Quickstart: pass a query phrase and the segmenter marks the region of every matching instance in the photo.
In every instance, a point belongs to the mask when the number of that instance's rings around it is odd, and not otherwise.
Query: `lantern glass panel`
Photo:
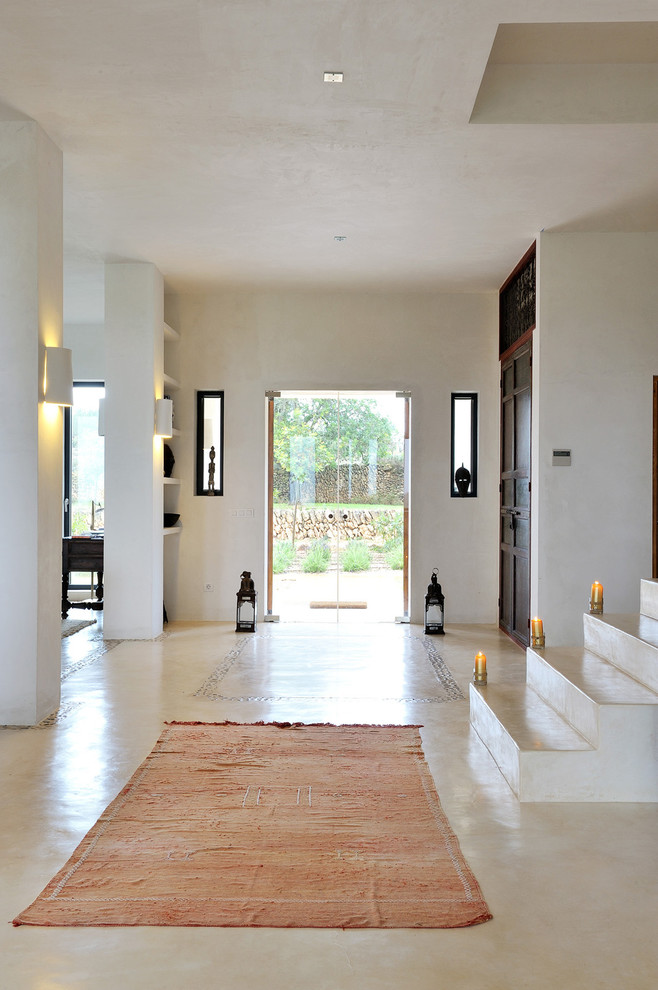
[[[238,605],[239,619],[240,623],[249,624],[253,624],[255,619],[255,603],[248,601],[243,601]]]
[[[443,610],[441,606],[437,604],[430,604],[427,609],[426,616],[427,625],[443,625]]]
[[[236,615],[236,632],[255,632],[256,628],[257,612],[256,598],[252,599],[238,600]]]

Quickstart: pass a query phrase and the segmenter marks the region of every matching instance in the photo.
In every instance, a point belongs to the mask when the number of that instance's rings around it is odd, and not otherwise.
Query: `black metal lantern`
[[[257,614],[257,593],[254,588],[254,582],[251,576],[251,572],[245,571],[241,574],[241,583],[240,588],[237,593],[236,628],[236,632],[255,632],[256,628]]]
[[[425,599],[425,623],[424,630],[426,634],[444,634],[444,605],[445,599],[437,579],[438,570],[434,569]]]

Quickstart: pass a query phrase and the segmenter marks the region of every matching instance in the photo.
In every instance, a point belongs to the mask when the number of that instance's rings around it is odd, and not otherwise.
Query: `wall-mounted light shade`
[[[105,437],[105,398],[101,397],[98,401],[98,435]]]
[[[173,400],[162,398],[156,400],[155,429],[155,435],[165,438],[170,438],[173,434]]]
[[[72,352],[70,349],[54,347],[46,347],[44,382],[44,402],[64,406],[73,406],[73,398]]]

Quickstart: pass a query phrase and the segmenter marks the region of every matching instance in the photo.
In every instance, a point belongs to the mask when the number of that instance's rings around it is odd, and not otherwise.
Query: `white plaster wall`
[[[163,575],[163,535],[162,440],[154,436],[155,399],[163,394],[163,278],[155,266],[144,263],[119,263],[106,265],[106,341],[105,466],[104,633],[107,638],[150,639],[162,632]]]
[[[0,124],[0,170],[3,176],[0,197],[0,331],[5,355],[0,370],[0,456],[4,482],[0,487],[0,513],[5,523],[0,574],[0,619],[3,630],[3,646],[0,652],[0,724],[34,724],[57,707],[60,695],[61,511],[62,501],[62,409],[41,402],[45,347],[62,345],[62,154],[34,121],[13,121]]]
[[[36,692],[37,706],[36,719],[43,718],[59,706],[61,686],[61,593],[63,462],[63,409],[42,403],[39,407],[38,500],[38,519],[39,541],[37,568],[38,584],[38,662]],[[62,153],[39,126],[35,125],[39,166],[37,202],[38,210],[38,320],[40,344],[45,346],[62,345],[63,277],[63,166]]]
[[[64,326],[64,346],[72,350],[73,370],[74,381],[104,381],[105,374],[104,325],[75,324]]]
[[[539,311],[534,353],[533,386],[533,480],[532,612],[543,617],[547,642],[558,644],[583,642],[582,615],[586,609],[592,580],[603,583],[606,612],[638,611],[640,578],[650,576],[651,548],[652,380],[658,369],[658,234],[541,234],[538,257]],[[572,467],[551,467],[553,447],[572,449]]]
[[[306,388],[411,389],[412,396],[411,539],[411,619],[421,621],[426,589],[433,567],[437,565],[446,600],[446,621],[484,623],[497,621],[498,396],[497,295],[445,295],[426,293],[246,289],[174,296],[166,299],[166,320],[180,332],[179,367],[182,388],[175,398],[176,424],[183,434],[172,441],[176,462],[174,473],[182,478],[179,506],[183,529],[178,550],[176,598],[167,602],[169,617],[181,620],[232,620],[241,570],[252,570],[263,607],[265,602],[266,448],[265,389]],[[195,389],[226,390],[225,495],[219,499],[193,496]],[[479,498],[462,500],[450,498],[450,392],[470,389],[480,393],[480,443]],[[231,514],[244,507],[255,509],[254,519]],[[215,585],[214,594],[203,593],[205,582]]]

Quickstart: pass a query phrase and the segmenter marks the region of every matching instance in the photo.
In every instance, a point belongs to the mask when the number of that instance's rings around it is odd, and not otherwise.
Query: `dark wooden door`
[[[658,375],[653,375],[653,514],[653,547],[651,571],[651,576],[658,579]]]
[[[530,570],[530,480],[532,339],[521,345],[501,363],[501,432],[500,579],[499,626],[522,645],[529,644]]]

